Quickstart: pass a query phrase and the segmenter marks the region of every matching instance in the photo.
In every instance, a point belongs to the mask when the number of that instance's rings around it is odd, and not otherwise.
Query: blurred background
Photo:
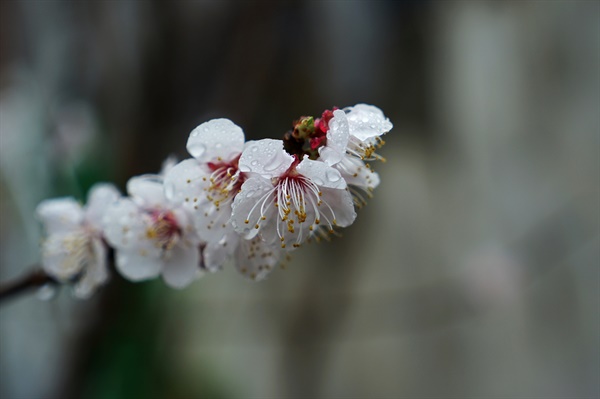
[[[0,398],[495,398],[595,398],[599,397],[600,338],[600,3],[595,1],[335,1],[319,2],[133,1],[63,2],[41,1],[0,1],[0,282],[19,277],[39,261],[40,227],[32,214],[40,199],[68,195],[82,199],[93,182],[114,181],[122,190],[129,176],[157,171],[168,154],[186,157],[185,142],[193,126],[215,117],[229,117],[244,129],[248,138],[280,138],[299,115],[318,115],[326,108],[363,102],[378,105],[395,124],[381,152],[389,162],[375,165],[383,183],[342,238],[297,250],[286,270],[276,270],[267,281],[252,284],[232,269],[203,278],[181,292],[169,289],[159,280],[135,285],[117,277],[89,301],[78,301],[65,289],[47,303],[30,293],[0,306]]]

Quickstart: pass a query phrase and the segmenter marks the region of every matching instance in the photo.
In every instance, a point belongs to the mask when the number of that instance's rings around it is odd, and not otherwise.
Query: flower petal
[[[178,205],[182,205],[186,208],[193,210],[194,205],[202,198],[206,196],[205,188],[210,174],[194,159],[186,159],[171,168],[166,174],[164,178],[164,191],[166,199],[173,204]]]
[[[240,236],[232,230],[225,235],[219,242],[208,243],[203,251],[204,266],[208,271],[213,272],[220,270],[225,262],[232,256],[238,245],[240,240]]]
[[[259,229],[255,226],[261,226],[263,221],[262,218],[262,210],[272,210],[273,214],[275,209],[272,203],[272,199],[273,186],[270,181],[258,176],[250,178],[244,182],[240,191],[235,198],[232,207],[232,211],[231,222],[235,231],[242,235],[244,238],[249,239],[255,236]]]
[[[45,271],[52,276],[64,281],[71,279],[81,272],[84,266],[93,260],[89,245],[89,238],[82,230],[78,230],[64,234],[52,234],[45,239],[42,245],[42,266]]]
[[[352,224],[356,218],[356,214],[351,194],[347,189],[342,190],[327,188],[323,188],[321,197],[324,204],[329,205],[320,207],[321,216],[327,221],[335,226],[346,227]]]
[[[109,277],[107,265],[107,248],[100,239],[92,239],[93,254],[93,259],[87,266],[84,271],[83,275],[75,285],[74,290],[74,295],[79,298],[86,299],[90,297],[98,287],[106,282]]]
[[[68,197],[63,198],[43,200],[36,208],[36,213],[38,217],[44,225],[47,234],[66,233],[78,228],[82,223],[84,219],[84,213],[80,204],[74,198]]]
[[[287,170],[294,161],[294,157],[286,152],[285,152],[282,140],[267,139],[263,139],[258,141],[252,141],[247,143],[245,148],[241,155],[239,162],[239,170],[243,172],[249,172],[258,174],[266,178],[271,178],[279,176]]]
[[[245,140],[243,130],[228,119],[214,119],[197,126],[190,134],[187,143],[187,150],[194,158],[201,162],[207,162],[217,160],[230,160],[240,154],[243,149]]]
[[[171,287],[179,289],[183,288],[202,275],[200,264],[201,260],[199,247],[194,246],[186,247],[177,245],[169,251],[165,257],[162,275],[165,282]]]
[[[133,250],[120,250],[116,252],[116,268],[123,277],[134,282],[146,280],[157,277],[160,274],[163,264],[162,260],[158,257],[152,256]]]
[[[323,162],[311,160],[305,157],[296,168],[297,172],[313,181],[318,186],[339,189],[343,189],[347,186],[339,171]]]
[[[327,139],[326,145],[318,149],[321,160],[330,166],[340,162],[346,151],[350,132],[348,120],[343,110],[336,110],[333,112],[334,116],[328,124],[329,128],[326,135]]]
[[[160,171],[159,175],[164,177],[168,171],[178,163],[178,158],[174,155],[170,155],[162,162]]]
[[[156,248],[154,244],[147,236],[148,229],[151,222],[149,219],[130,198],[121,198],[107,209],[103,219],[103,233],[108,242],[117,250],[121,249],[131,251],[137,251],[144,250],[154,256],[160,256],[160,248]]]
[[[347,155],[337,164],[333,167],[340,171],[341,175],[348,185],[349,186],[355,186],[367,191],[372,190],[378,186],[380,182],[380,179],[377,173],[367,167],[363,161],[355,157]]]
[[[137,204],[146,208],[155,208],[164,206],[166,204],[166,200],[163,187],[163,180],[161,176],[148,174],[149,175],[144,175],[132,177],[127,183],[127,192]]]
[[[241,274],[255,281],[263,280],[277,265],[280,262],[283,252],[277,244],[270,245],[261,240],[259,236],[249,240],[241,240],[236,252],[236,267]]]
[[[114,185],[106,183],[101,183],[93,186],[88,193],[88,199],[85,210],[86,219],[93,227],[100,228],[104,214],[109,206],[115,203],[119,199],[121,195]]]
[[[393,125],[380,109],[374,106],[365,104],[358,104],[356,105],[345,109],[349,124],[350,134],[362,141],[385,134],[393,128]]]

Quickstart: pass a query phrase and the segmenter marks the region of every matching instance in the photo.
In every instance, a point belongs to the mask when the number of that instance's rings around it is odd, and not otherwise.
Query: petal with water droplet
[[[346,182],[342,178],[339,171],[330,166],[329,166],[322,162],[311,160],[305,157],[305,158],[295,169],[302,175],[308,178],[316,184],[320,186],[336,189],[346,189]]]
[[[213,162],[219,160],[229,161],[239,155],[244,147],[244,134],[242,129],[231,121],[227,119],[222,118],[211,120],[200,125],[191,132],[187,142],[187,149],[190,154],[200,162]]]
[[[248,142],[239,160],[239,169],[243,172],[248,172],[255,173],[267,178],[271,178],[279,176],[287,170],[294,160],[293,156],[284,151],[283,146],[283,141],[271,139],[264,139],[262,140]]]
[[[350,134],[362,141],[385,134],[392,129],[393,125],[380,109],[374,106],[365,104],[359,104],[345,109],[347,118],[349,123]]]

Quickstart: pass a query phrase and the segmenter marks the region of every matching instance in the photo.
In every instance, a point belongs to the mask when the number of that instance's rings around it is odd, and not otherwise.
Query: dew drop
[[[190,135],[190,137],[197,137],[199,133],[198,132],[197,130],[193,130]]]
[[[270,172],[275,170],[279,167],[281,163],[279,157],[275,156],[273,156],[265,163],[264,168],[265,171]]]
[[[326,175],[327,179],[331,182],[336,182],[340,180],[340,174],[335,172],[334,170],[328,170],[326,173]]]
[[[206,150],[206,146],[204,144],[200,143],[190,143],[187,147],[188,150],[191,155],[195,158],[197,158],[203,155]]]
[[[322,186],[324,184],[323,180],[319,179],[321,178],[316,177],[311,179],[313,180],[313,182],[317,185]]]
[[[175,196],[175,185],[171,182],[170,182],[164,185],[165,194],[165,197],[168,199],[173,199]]]
[[[256,160],[252,160],[250,164],[253,166],[256,166],[258,163],[259,162],[255,159]]]

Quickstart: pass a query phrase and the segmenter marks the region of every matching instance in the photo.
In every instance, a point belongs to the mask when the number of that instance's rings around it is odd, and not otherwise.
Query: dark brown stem
[[[0,303],[10,298],[33,289],[40,287],[46,284],[56,284],[57,282],[55,279],[48,275],[41,269],[37,269],[24,276],[11,282],[0,284]]]

